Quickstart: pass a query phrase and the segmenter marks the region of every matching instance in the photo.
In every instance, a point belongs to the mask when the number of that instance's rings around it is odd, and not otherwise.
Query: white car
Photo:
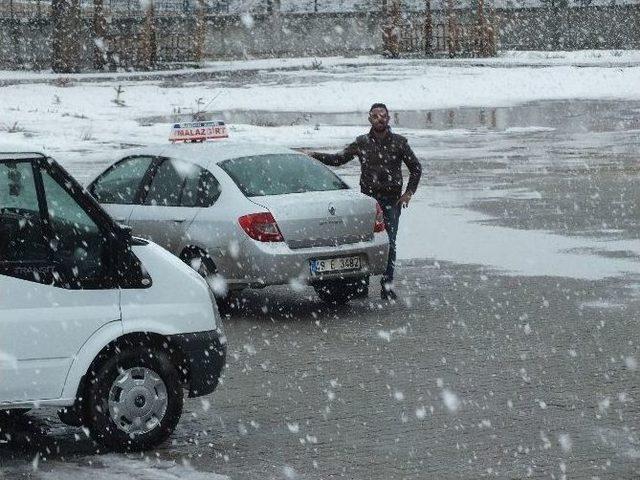
[[[332,303],[342,303],[366,290],[370,276],[383,273],[387,262],[388,242],[381,209],[375,200],[348,186],[328,168],[312,158],[283,147],[229,141],[152,146],[136,150],[122,156],[90,183],[88,190],[117,221],[131,226],[135,235],[151,239],[197,269],[205,276],[220,275],[229,290],[291,283],[312,285],[323,300]]]
[[[137,450],[150,447],[166,439],[176,426],[182,412],[184,389],[192,396],[206,395],[214,390],[225,362],[226,344],[218,311],[207,283],[194,271],[165,250],[149,241],[132,238],[130,232],[117,225],[84,189],[56,163],[46,156],[21,150],[12,152],[0,147],[0,409],[14,413],[38,407],[64,407],[60,418],[69,424],[87,426],[96,441],[115,450]]]

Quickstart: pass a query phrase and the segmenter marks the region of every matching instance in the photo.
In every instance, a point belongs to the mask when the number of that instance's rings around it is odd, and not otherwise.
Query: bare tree
[[[565,47],[565,38],[567,33],[565,30],[567,26],[563,20],[565,19],[566,12],[569,6],[569,0],[541,0],[542,5],[547,8],[547,15],[550,22],[550,32],[552,45],[554,50],[558,50]],[[612,4],[616,1],[612,0]]]
[[[400,46],[400,38],[399,40],[401,23],[401,0],[391,0],[391,3],[386,12],[386,16],[383,27],[383,42],[384,54],[389,57],[396,58],[399,56]]]
[[[194,56],[196,61],[201,61],[204,57],[204,48],[206,37],[206,31],[207,27],[206,18],[206,0],[197,0],[198,7],[196,13],[195,37]]]
[[[106,39],[107,29],[106,20],[104,15],[103,0],[93,0],[93,32],[94,46],[93,65],[96,70],[101,70],[105,67],[107,60],[107,37]]]
[[[433,33],[432,26],[432,21],[431,0],[425,0],[424,33],[424,46],[426,55],[431,55],[433,52],[432,37]]]
[[[281,1],[279,0],[267,0],[266,5],[266,9],[267,13],[272,14],[279,13],[281,10]]]
[[[15,66],[22,64],[22,59],[20,55],[21,50],[20,47],[21,32],[20,31],[20,22],[18,18],[16,18],[14,10],[14,0],[9,0],[9,14],[10,36],[11,41],[13,48],[12,62]]]
[[[55,72],[62,73],[69,73],[79,71],[80,45],[78,41],[78,32],[81,26],[79,0],[52,0],[51,6],[52,22],[53,29],[52,38],[52,68]]]
[[[454,0],[447,0],[447,28],[448,32],[447,39],[447,44],[449,56],[452,58],[456,56],[459,50],[460,43],[459,34],[459,30],[457,18],[454,8]]]
[[[138,54],[138,66],[143,69],[149,69],[156,63],[157,55],[156,27],[155,24],[155,9],[153,0],[150,0],[144,13],[144,18],[139,35]]]

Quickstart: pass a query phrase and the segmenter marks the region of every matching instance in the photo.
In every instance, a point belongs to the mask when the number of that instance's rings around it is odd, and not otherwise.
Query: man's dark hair
[[[369,113],[373,110],[377,108],[384,108],[388,115],[388,112],[389,114],[387,106],[383,103],[374,103],[371,107],[369,111]]]

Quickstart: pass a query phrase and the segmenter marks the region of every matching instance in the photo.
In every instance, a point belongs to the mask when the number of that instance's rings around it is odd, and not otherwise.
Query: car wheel
[[[350,279],[328,280],[314,285],[315,291],[323,302],[333,305],[341,305],[346,303],[353,298],[359,298],[366,297],[368,292],[369,276],[358,279]]]
[[[223,278],[217,275],[217,269],[214,262],[208,255],[199,251],[195,251],[188,255],[183,256],[183,261],[189,265],[201,276],[206,280],[214,294],[219,309],[223,312],[229,311],[231,300],[229,291],[226,289],[226,285]]]
[[[4,409],[0,410],[0,419],[4,418],[5,419],[13,419],[18,418],[24,415],[30,411],[30,409],[28,408],[18,408],[14,409]]]
[[[120,451],[139,451],[155,446],[167,439],[176,427],[182,412],[183,404],[183,393],[179,374],[166,353],[145,348],[135,348],[115,353],[102,363],[88,387],[86,414],[93,439],[110,449]]]
[[[199,249],[189,248],[191,249],[185,249],[180,256],[180,259],[201,275],[203,278],[207,279],[211,276],[215,275],[217,270],[215,264],[209,255],[205,252]]]

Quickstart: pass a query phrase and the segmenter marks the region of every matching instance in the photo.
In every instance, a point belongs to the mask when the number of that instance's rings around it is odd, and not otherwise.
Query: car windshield
[[[317,191],[341,190],[349,188],[339,177],[321,163],[305,155],[291,153],[293,154],[274,154],[243,157],[224,161],[218,165],[231,177],[246,197],[276,195]]]

